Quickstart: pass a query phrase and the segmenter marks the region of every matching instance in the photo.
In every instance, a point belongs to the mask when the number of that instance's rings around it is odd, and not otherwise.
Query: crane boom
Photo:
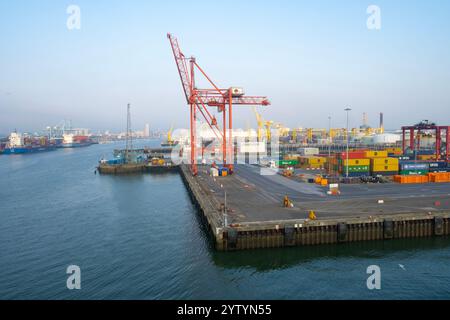
[[[177,38],[173,37],[169,32],[167,36],[170,41],[173,53],[176,63],[182,84],[183,89],[185,94],[186,100],[189,105],[190,99],[192,92],[192,85],[188,70],[186,63],[186,59],[179,46]]]
[[[186,58],[179,46],[177,38],[168,33],[167,36],[170,42],[187,102],[190,108],[190,145],[191,143],[190,158],[191,168],[193,175],[197,175],[198,171],[197,164],[197,142],[196,126],[199,120],[197,114],[201,115],[218,139],[222,150],[223,165],[232,171],[234,161],[233,120],[233,114],[232,110],[234,105],[257,105],[266,106],[270,105],[270,101],[265,96],[246,96],[241,88],[220,89],[196,62],[195,58]],[[199,71],[199,75],[203,76],[212,87],[204,89],[196,88],[194,70]],[[217,111],[222,114],[222,128],[219,127],[216,117],[208,111],[209,107],[217,107]]]

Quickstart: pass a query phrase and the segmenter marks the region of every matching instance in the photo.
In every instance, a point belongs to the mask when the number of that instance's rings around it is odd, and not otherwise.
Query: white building
[[[150,137],[150,126],[147,122],[147,124],[145,124],[144,132],[144,136],[146,137]]]

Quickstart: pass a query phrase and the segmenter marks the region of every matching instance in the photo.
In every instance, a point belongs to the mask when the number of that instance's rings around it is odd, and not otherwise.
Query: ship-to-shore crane
[[[242,88],[236,87],[231,87],[227,89],[222,89],[218,87],[197,63],[194,57],[187,58],[182,52],[179,46],[178,41],[174,36],[169,33],[167,35],[170,42],[186,99],[187,104],[190,106],[190,139],[191,149],[190,162],[193,175],[197,175],[198,171],[197,164],[196,132],[195,127],[198,113],[205,119],[209,126],[221,143],[223,165],[233,170],[233,165],[234,145],[232,142],[232,109],[234,105],[253,105],[268,106],[270,103],[267,97],[259,96],[246,96]],[[206,79],[212,88],[201,89],[196,87],[195,73],[197,71]],[[221,129],[215,116],[210,113],[209,107],[216,107],[218,112],[221,112],[223,118]]]

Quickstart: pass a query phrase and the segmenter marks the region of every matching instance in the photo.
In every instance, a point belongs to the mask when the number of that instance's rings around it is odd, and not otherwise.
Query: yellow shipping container
[[[417,156],[418,160],[432,160],[436,159],[436,155],[419,155]]]
[[[369,166],[370,164],[370,159],[345,159],[343,162],[345,167],[346,165],[347,167],[347,161],[349,166]]]
[[[308,164],[314,165],[315,164],[321,164],[325,163],[327,159],[324,157],[311,157],[307,158],[308,160]]]
[[[373,158],[369,160],[371,160],[371,164],[372,166],[385,165],[395,165],[398,167],[399,162],[398,158]]]
[[[389,147],[390,148],[386,148],[385,151],[387,151],[389,153],[400,154],[402,153],[402,149],[401,148]]]
[[[388,156],[388,152],[386,151],[365,151],[365,157],[368,158],[386,158]]]
[[[391,165],[393,164],[387,165],[382,164],[380,165],[374,165],[371,167],[372,171],[377,172],[383,172],[381,171],[389,172],[398,171],[398,165]]]

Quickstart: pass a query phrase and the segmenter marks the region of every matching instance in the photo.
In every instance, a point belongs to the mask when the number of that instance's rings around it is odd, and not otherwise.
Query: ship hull
[[[66,148],[73,148],[86,147],[92,145],[92,143],[64,143],[59,147]]]
[[[56,148],[54,147],[15,147],[13,148],[5,148],[2,153],[7,155],[10,154],[27,154],[31,153],[44,152],[56,150]]]

